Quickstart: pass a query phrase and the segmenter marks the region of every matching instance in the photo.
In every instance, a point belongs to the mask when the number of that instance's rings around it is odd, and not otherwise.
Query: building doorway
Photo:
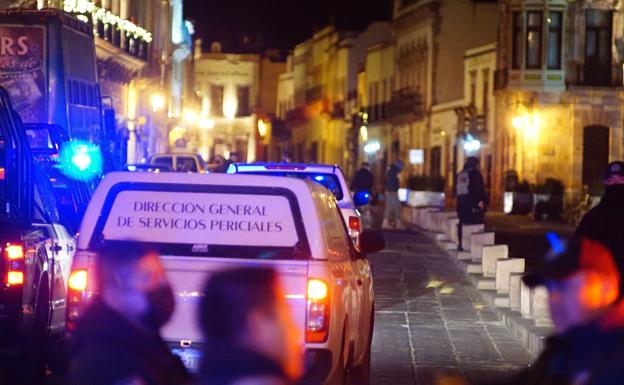
[[[441,146],[433,146],[430,151],[430,176],[435,177],[441,177],[441,167],[442,157]]]
[[[608,164],[609,160],[609,136],[610,132],[609,127],[597,125],[592,125],[584,127],[583,140],[583,163],[582,182],[584,186],[587,186],[588,190],[591,194],[595,194],[601,190],[604,171]]]

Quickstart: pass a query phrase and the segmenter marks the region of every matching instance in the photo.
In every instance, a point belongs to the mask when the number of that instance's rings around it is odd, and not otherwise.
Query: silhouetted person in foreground
[[[615,262],[611,252],[600,242],[587,238],[573,240],[563,253],[552,253],[542,268],[531,274],[525,275],[524,282],[531,287],[544,286],[548,289],[550,311],[555,330],[555,334],[546,340],[544,349],[534,364],[507,381],[496,382],[501,385],[614,385],[621,384],[624,378],[624,366],[621,361],[624,356],[624,302],[622,298],[622,275]]]
[[[119,242],[106,245],[98,252],[97,265],[97,277],[99,296],[89,307],[80,319],[73,335],[70,366],[66,384],[71,385],[181,385],[189,383],[190,379],[181,361],[172,354],[160,337],[159,330],[170,318],[174,309],[174,297],[157,253],[130,242]]]
[[[576,236],[586,236],[601,241],[610,249],[614,256],[617,264],[620,268],[624,267],[624,162],[620,161],[615,161],[608,165],[604,175],[603,184],[605,188],[605,192],[599,204],[586,213],[579,224],[576,230]]]
[[[302,375],[303,347],[303,336],[291,318],[290,312],[276,274],[274,270],[258,268],[238,268],[217,273],[208,280],[204,290],[205,296],[200,307],[200,323],[206,339],[207,347],[201,367],[199,384],[204,385],[283,385],[295,383]]]

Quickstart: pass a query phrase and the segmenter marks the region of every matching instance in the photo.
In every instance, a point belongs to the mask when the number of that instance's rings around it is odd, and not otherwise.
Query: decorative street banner
[[[44,27],[6,26],[0,26],[0,85],[7,89],[13,106],[25,123],[37,123],[46,122],[45,93],[46,88],[45,71],[45,50]]]
[[[160,243],[289,247],[296,245],[298,238],[289,202],[285,197],[268,195],[164,192],[148,191],[123,191],[117,195],[103,231],[104,240],[131,240]]]

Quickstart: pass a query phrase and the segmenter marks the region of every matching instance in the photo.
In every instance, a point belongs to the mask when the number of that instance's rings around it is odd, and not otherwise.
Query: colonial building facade
[[[483,102],[465,97],[464,56],[468,50],[486,45],[496,40],[499,11],[495,1],[456,0],[452,1],[432,0],[394,0],[393,28],[395,33],[396,68],[394,98],[408,100],[400,104],[409,106],[394,113],[393,119],[398,135],[394,148],[399,158],[412,161],[404,177],[409,174],[426,175],[445,178],[447,192],[452,189],[455,174],[460,170],[466,155],[464,144],[472,130],[472,134],[487,142],[490,138],[482,132],[478,136],[475,131],[486,131],[481,118],[481,126],[465,125],[466,120],[476,122],[475,107]],[[485,83],[492,84],[493,73],[475,71],[469,73],[475,86],[478,79],[484,76],[490,78]],[[410,153],[419,155],[410,157]]]
[[[623,80],[624,48],[621,43],[624,37],[624,11],[622,2],[613,0],[537,1],[501,0],[501,21],[496,78],[496,124],[499,129],[495,139],[494,164],[494,201],[501,202],[505,173],[517,173],[519,177],[533,184],[539,184],[549,177],[559,179],[565,185],[568,201],[583,192],[598,193],[604,168],[609,161],[623,158]]]

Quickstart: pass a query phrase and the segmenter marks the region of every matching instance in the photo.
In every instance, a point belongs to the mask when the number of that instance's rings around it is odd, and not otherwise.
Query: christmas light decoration
[[[93,22],[100,22],[106,25],[112,25],[123,31],[127,35],[129,35],[136,39],[141,39],[148,43],[152,42],[152,34],[148,31],[140,27],[128,20],[122,18],[96,5],[94,2],[86,0],[64,0],[64,11],[69,13],[80,14],[91,14]]]

